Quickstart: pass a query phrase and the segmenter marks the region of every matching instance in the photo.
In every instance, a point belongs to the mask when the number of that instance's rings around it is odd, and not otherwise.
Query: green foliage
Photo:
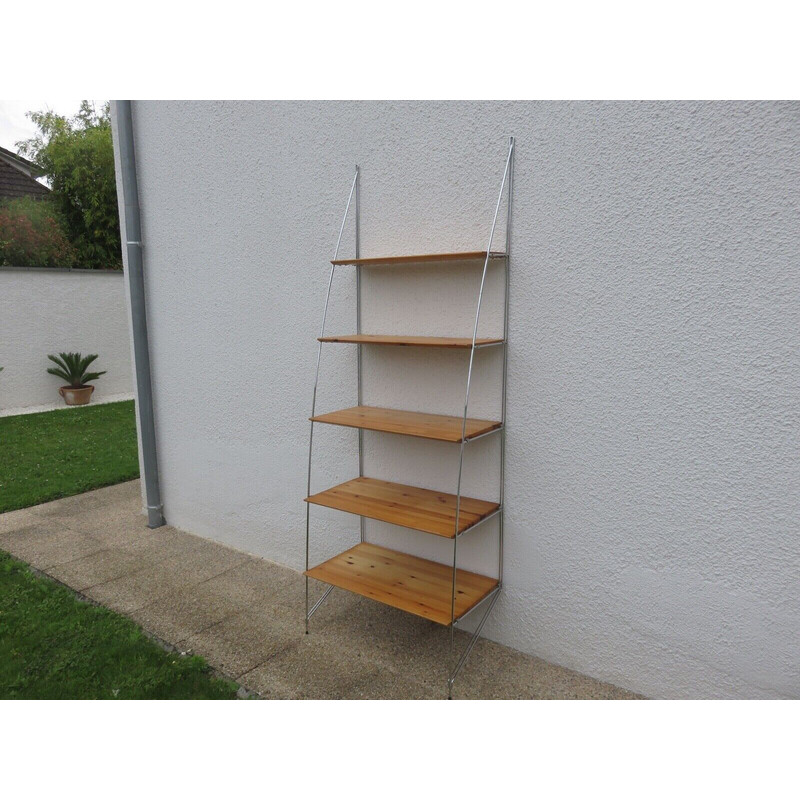
[[[83,101],[77,115],[69,118],[47,111],[30,112],[28,116],[39,128],[40,133],[28,140],[16,143],[19,152],[39,166],[50,181],[53,197],[65,219],[70,240],[77,253],[77,262],[81,267],[102,268],[121,268],[121,249],[109,104],[104,104],[98,113],[88,101]]]
[[[139,473],[136,426],[133,400],[92,406],[84,406],[48,412],[0,417],[0,513],[42,503],[109,485],[137,478]]]
[[[232,682],[213,677],[202,658],[163,651],[132,622],[109,610],[82,602],[68,589],[35,575],[22,563],[0,552],[0,699],[235,699],[237,688]]]
[[[30,196],[0,202],[0,266],[41,267],[66,267],[76,265],[77,253],[67,237],[66,224],[57,207],[50,199],[37,199]]]
[[[202,658],[165,652],[146,637],[134,623],[108,610],[79,601],[69,590],[32,574],[26,566],[0,551],[0,699],[229,699],[236,697],[236,685],[212,676]],[[133,400],[124,402],[0,418],[0,513],[37,504],[138,477],[137,442]]]
[[[49,368],[47,372],[65,380],[71,388],[80,388],[96,380],[107,371],[93,372],[87,372],[87,367],[98,358],[97,354],[83,356],[79,353],[62,353],[57,356],[49,353],[48,358],[58,366]]]

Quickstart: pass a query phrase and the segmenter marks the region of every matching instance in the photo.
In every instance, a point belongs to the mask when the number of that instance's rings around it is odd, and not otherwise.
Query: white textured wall
[[[94,383],[93,401],[112,395],[132,394],[132,378],[124,280],[121,272],[45,270],[2,268],[0,272],[0,367],[0,410],[31,407],[63,402],[57,392],[63,381],[45,371],[53,365],[47,358],[47,354],[68,351],[99,354],[92,369],[108,371]]]
[[[489,637],[616,684],[657,697],[800,697],[800,475],[798,426],[800,298],[800,104],[791,103],[257,103],[134,103],[161,477],[166,516],[169,523],[298,568],[303,564],[307,422],[327,270],[355,162],[362,166],[362,255],[484,248],[509,135],[517,135],[511,292],[505,590],[485,631]],[[449,267],[375,270],[365,275],[364,331],[468,334],[479,273]],[[466,357],[454,352],[378,349],[365,351],[365,401],[377,405],[456,413],[462,408]],[[457,447],[367,432],[367,474],[453,491]],[[356,475],[356,431],[317,426],[313,487],[318,490]],[[325,411],[355,403],[355,351],[342,344],[324,349],[318,410]],[[357,519],[314,508],[314,561],[357,541]],[[470,446],[464,490],[487,499],[496,495],[496,442],[490,438]],[[499,352],[480,352],[470,413],[493,415],[498,407]],[[450,550],[444,541],[370,522],[369,537],[444,559]],[[344,268],[335,279],[329,332],[354,331],[354,275]],[[492,569],[495,536],[490,522],[458,548],[465,566]],[[499,331],[499,275],[492,276],[482,333]],[[352,253],[352,228],[347,229],[343,253]]]

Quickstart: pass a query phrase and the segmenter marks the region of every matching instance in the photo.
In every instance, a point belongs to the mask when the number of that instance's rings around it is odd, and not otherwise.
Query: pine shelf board
[[[449,538],[455,537],[456,495],[365,477],[361,477],[346,482],[306,498],[307,502]],[[498,510],[500,504],[462,496],[459,511],[459,533],[463,532],[483,519]]]
[[[440,415],[367,406],[358,406],[315,416],[309,419],[315,422],[407,435],[421,438],[460,443],[462,439],[462,417]],[[467,418],[464,438],[468,440],[500,428],[502,423],[495,421]]]
[[[368,543],[362,543],[305,572],[307,576],[447,626],[451,624],[452,567]],[[455,603],[455,618],[460,618],[489,594],[499,584],[496,579],[458,569]]]
[[[344,265],[367,266],[426,263],[434,263],[456,261],[466,261],[485,260],[487,251],[469,251],[463,252],[413,255],[332,260],[332,265]],[[490,254],[490,260],[506,258],[506,253],[493,251]]]
[[[373,344],[377,345],[430,347],[468,349],[472,348],[472,337],[399,336],[395,335],[359,334],[357,335],[347,335],[319,337],[318,341],[328,343]],[[475,341],[476,347],[503,344],[503,338],[480,338]]]

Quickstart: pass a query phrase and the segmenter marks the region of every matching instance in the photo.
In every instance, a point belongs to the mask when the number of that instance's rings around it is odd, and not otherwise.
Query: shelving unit
[[[360,258],[359,167],[355,172],[330,271],[320,336],[310,422],[306,508],[306,634],[310,619],[335,586],[416,615],[450,628],[453,660],[447,679],[448,697],[452,697],[453,684],[470,653],[498,597],[502,585],[503,557],[504,477],[511,216],[513,188],[514,140],[511,136],[487,248],[483,251]],[[472,337],[365,334],[361,331],[361,268],[378,268],[483,261]],[[415,412],[364,405],[362,394],[362,348],[366,346],[435,348],[469,350],[463,416],[453,416]],[[459,445],[458,476],[454,494],[380,480],[364,475],[364,430],[428,439]],[[311,479],[314,427],[318,422],[358,429],[359,477],[312,495]],[[357,348],[357,406],[317,415],[316,401],[323,344],[354,344]],[[310,561],[310,506],[324,506],[360,517],[360,543],[312,568]],[[500,467],[499,499],[492,501],[462,496],[461,485],[466,444],[493,434],[499,435]],[[366,519],[377,520],[452,540],[452,566],[366,542]],[[501,418],[495,421],[467,417],[475,354],[481,348],[500,348],[503,360]],[[496,578],[457,568],[458,540],[492,518],[498,518],[498,562]],[[356,292],[356,334],[325,336],[325,324],[336,267],[355,266]],[[503,338],[478,338],[477,333],[488,269],[493,262],[505,266]],[[454,630],[461,620],[481,606],[484,610],[463,653],[456,660]],[[339,259],[339,250],[349,211],[355,198],[355,258]],[[506,244],[504,252],[491,250],[504,195],[507,203]],[[310,605],[309,577],[328,585],[323,594]]]

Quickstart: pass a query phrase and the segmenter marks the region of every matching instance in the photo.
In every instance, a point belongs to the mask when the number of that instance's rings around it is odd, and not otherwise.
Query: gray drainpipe
[[[131,107],[131,100],[116,101],[116,109],[126,229],[127,269],[130,294],[135,370],[137,389],[137,410],[139,418],[143,464],[143,471],[149,528],[156,528],[165,524],[160,493],[155,431],[143,269],[141,228]]]

